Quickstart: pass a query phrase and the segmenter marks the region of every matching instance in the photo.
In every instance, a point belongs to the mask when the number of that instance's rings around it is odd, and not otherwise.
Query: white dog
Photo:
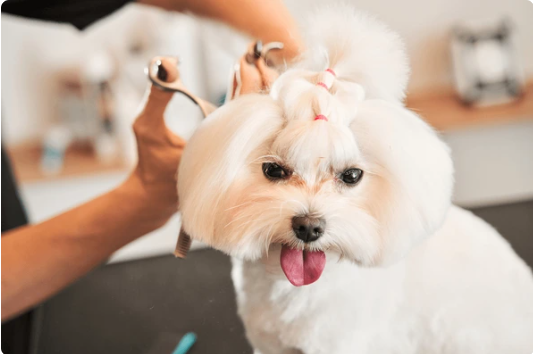
[[[309,27],[309,48],[300,63],[286,71],[275,82],[269,94],[252,94],[236,99],[210,115],[188,143],[179,170],[179,196],[184,230],[191,236],[233,256],[233,274],[239,310],[249,339],[257,353],[353,354],[374,353],[528,354],[533,351],[533,277],[529,268],[493,228],[469,212],[451,205],[453,170],[448,148],[430,127],[402,104],[409,72],[402,41],[382,23],[346,7],[324,9]]]

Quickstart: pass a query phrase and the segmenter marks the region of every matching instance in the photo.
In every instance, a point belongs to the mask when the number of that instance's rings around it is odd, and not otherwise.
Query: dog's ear
[[[232,101],[211,114],[203,123],[187,144],[179,166],[178,181],[179,208],[182,214],[183,230],[195,238],[212,245],[214,241],[213,236],[215,222],[218,216],[217,210],[228,189],[240,174],[245,173],[249,156],[258,149],[277,132],[281,129],[283,122],[281,111],[278,105],[269,95],[249,94]]]
[[[361,103],[356,117],[350,126],[363,155],[370,165],[373,173],[376,199],[369,201],[368,207],[377,221],[383,249],[381,262],[387,263],[405,255],[418,241],[434,233],[441,226],[450,205],[453,185],[453,167],[449,149],[439,138],[432,128],[415,114],[402,106],[379,100],[369,100]]]

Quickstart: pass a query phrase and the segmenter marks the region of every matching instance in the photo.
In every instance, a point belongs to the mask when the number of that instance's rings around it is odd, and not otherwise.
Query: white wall
[[[527,0],[366,0],[341,0],[355,4],[358,8],[369,12],[375,15],[396,31],[404,38],[409,54],[413,68],[410,87],[411,91],[425,90],[450,86],[452,82],[452,78],[450,70],[450,57],[448,51],[448,43],[450,31],[454,24],[461,20],[508,17],[515,25],[521,59],[528,77],[533,77],[533,4]],[[324,0],[285,0],[293,13],[299,18],[303,17],[318,4],[325,4]],[[327,1],[331,3],[336,1]]]
[[[533,198],[533,113],[529,120],[518,122],[480,127],[474,127],[446,133],[443,137],[446,142],[451,148],[455,171],[454,202],[462,206],[473,207],[506,203]]]
[[[59,68],[83,64],[86,58],[93,53],[100,50],[109,50],[120,65],[124,67],[133,64],[133,68],[127,67],[132,77],[127,78],[126,85],[141,85],[141,95],[133,105],[138,106],[142,93],[142,88],[148,83],[143,71],[149,57],[157,55],[179,55],[182,62],[182,78],[194,93],[205,94],[205,81],[202,76],[202,64],[198,59],[201,43],[198,38],[197,22],[188,16],[168,13],[148,7],[135,5],[130,5],[81,32],[69,25],[24,19],[2,14],[2,130],[2,137],[7,144],[18,144],[39,139],[48,126],[57,119],[57,99],[53,77]],[[140,36],[146,37],[150,46],[148,55],[141,63],[129,63],[124,60],[133,39]]]

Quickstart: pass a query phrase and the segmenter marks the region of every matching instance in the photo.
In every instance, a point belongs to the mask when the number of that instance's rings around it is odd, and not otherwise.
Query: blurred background
[[[153,55],[179,56],[182,80],[191,91],[215,104],[222,102],[227,87],[230,69],[251,40],[222,25],[187,15],[172,13],[131,4],[81,32],[71,26],[35,21],[2,14],[2,142],[12,160],[24,203],[31,222],[39,222],[107,191],[122,181],[135,163],[135,147],[131,124],[139,109],[147,84],[144,68]],[[430,2],[419,0],[352,0],[358,8],[376,15],[404,38],[412,66],[407,105],[419,113],[440,132],[452,150],[456,172],[454,202],[473,211],[497,227],[526,261],[533,265],[533,5],[526,0],[435,0]],[[195,352],[250,353],[234,304],[229,260],[217,252],[206,250],[194,251],[186,262],[171,258],[179,228],[179,215],[164,227],[126,246],[111,257],[109,265],[98,269],[35,310],[30,348],[35,353],[87,353],[92,352],[169,353],[181,335],[192,329],[200,335]],[[167,125],[177,133],[188,138],[202,119],[199,109],[184,97],[176,95],[166,113]],[[287,0],[287,5],[297,19],[303,20],[319,1]]]

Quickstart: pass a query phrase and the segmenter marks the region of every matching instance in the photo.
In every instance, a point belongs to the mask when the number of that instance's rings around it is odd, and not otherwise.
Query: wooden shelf
[[[430,124],[438,130],[443,131],[453,130],[478,125],[494,124],[527,119],[533,119],[533,83],[527,86],[524,95],[517,101],[512,103],[482,108],[474,107],[469,107],[461,103],[457,97],[451,90],[435,94],[414,94],[407,97],[407,107],[418,113]]]
[[[59,173],[51,175],[44,173],[41,168],[42,147],[38,144],[30,144],[13,147],[6,147],[10,157],[13,169],[18,181],[23,182],[46,180],[53,180],[65,177],[81,176],[109,172],[113,172],[128,171],[128,167],[122,161],[114,161],[110,163],[102,163],[96,158],[91,148],[69,148],[66,153],[63,168]]]

